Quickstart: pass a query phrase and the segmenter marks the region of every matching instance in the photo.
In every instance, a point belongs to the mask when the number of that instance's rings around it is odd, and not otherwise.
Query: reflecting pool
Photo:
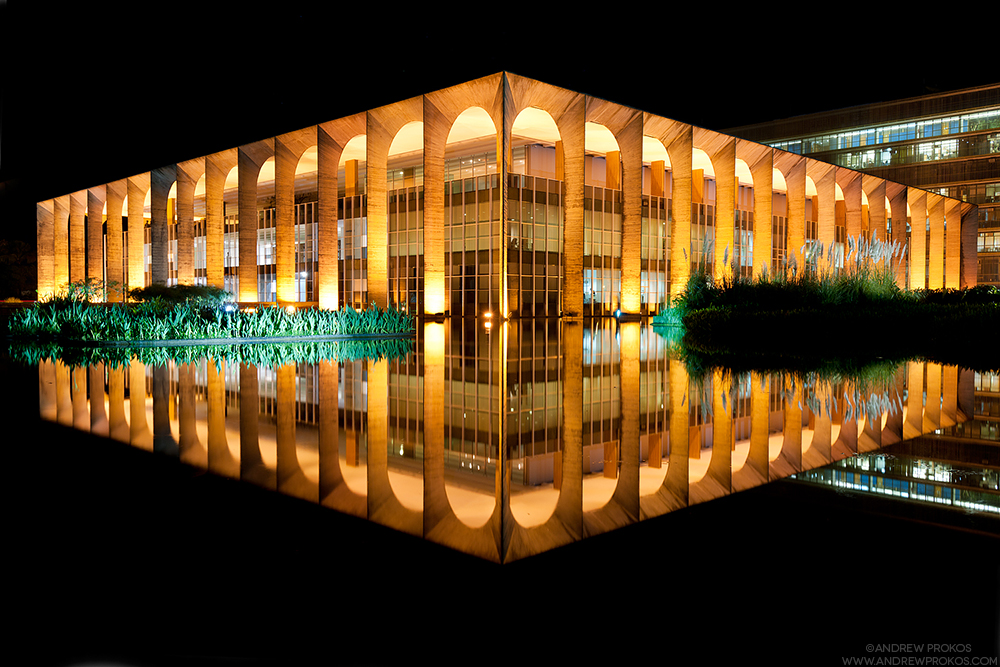
[[[987,517],[1000,517],[997,461],[954,474],[955,461],[936,463],[928,457],[904,464],[884,447],[958,426],[975,416],[978,375],[969,370],[920,361],[876,365],[854,376],[755,372],[735,374],[719,368],[691,375],[668,335],[644,322],[618,322],[609,319],[574,323],[543,319],[471,325],[431,322],[421,324],[412,343],[371,357],[336,349],[295,356],[238,355],[232,349],[158,360],[146,353],[73,364],[43,353],[37,361],[37,390],[39,418],[176,459],[199,470],[298,498],[496,563],[508,563],[788,477],[924,501]]]

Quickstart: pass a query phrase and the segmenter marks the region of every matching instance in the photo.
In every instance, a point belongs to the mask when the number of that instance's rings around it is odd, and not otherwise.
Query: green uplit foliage
[[[335,312],[310,308],[290,312],[273,306],[244,311],[209,306],[215,296],[188,298],[182,301],[166,301],[161,294],[147,295],[149,299],[137,304],[91,304],[86,293],[77,293],[15,311],[10,316],[8,325],[9,335],[18,341],[24,339],[85,342],[108,342],[217,339],[406,334],[414,330],[414,320],[411,315],[392,309],[381,309],[373,305],[361,311],[346,308]]]
[[[989,369],[1000,366],[1000,355],[979,346],[977,355],[970,356],[965,341],[969,331],[1000,331],[1000,289],[984,286],[961,290],[903,290],[896,283],[897,265],[905,251],[876,240],[851,239],[846,246],[847,256],[841,260],[830,248],[824,258],[823,246],[816,243],[801,249],[807,269],[799,271],[793,254],[779,272],[762,272],[753,277],[740,277],[734,267],[734,277],[715,281],[703,261],[691,275],[682,295],[656,317],[654,324],[681,322],[683,329],[683,356],[690,369],[713,366],[784,368],[812,367],[831,359],[850,359],[860,362],[882,359],[919,357]],[[920,332],[905,336],[886,336],[887,331]],[[823,268],[841,264],[838,270]]]
[[[274,366],[289,363],[317,363],[325,361],[343,362],[364,359],[379,360],[406,357],[413,349],[413,340],[409,338],[394,338],[290,343],[124,347],[91,347],[75,345],[65,347],[55,342],[39,343],[15,343],[8,348],[12,358],[24,363],[36,364],[42,361],[60,361],[69,366],[83,367],[101,363],[114,368],[126,366],[135,360],[147,365],[162,365],[168,362],[181,363],[194,363],[207,356],[219,369],[223,363]]]

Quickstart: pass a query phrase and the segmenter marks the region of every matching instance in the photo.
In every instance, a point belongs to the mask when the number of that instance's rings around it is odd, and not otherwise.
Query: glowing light
[[[286,306],[285,311],[290,314],[292,314],[296,311],[295,306],[291,305],[287,305],[289,306]]]

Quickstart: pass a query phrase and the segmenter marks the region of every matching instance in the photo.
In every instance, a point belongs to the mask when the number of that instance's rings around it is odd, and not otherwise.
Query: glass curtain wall
[[[734,268],[733,275],[748,278],[753,276],[754,221],[753,200],[753,187],[741,184],[738,187],[734,225],[734,246],[731,261]]]
[[[294,214],[295,218],[295,235],[294,272],[296,301],[302,303],[309,303],[319,301],[315,289],[315,276],[318,270],[318,200],[313,199],[317,193],[310,193],[312,201],[306,201],[295,204]]]
[[[423,313],[423,206],[423,186],[404,185],[388,192],[388,209],[389,303],[402,310],[417,313]]]
[[[508,173],[508,206],[510,235],[508,241],[508,288],[511,310],[524,317],[537,316],[558,316],[560,312],[563,271],[562,255],[563,251],[563,183],[559,181],[538,176]]]
[[[446,180],[444,203],[445,276],[448,287],[448,308],[452,316],[475,317],[487,312],[493,312],[501,305],[501,238],[502,194],[500,178],[497,173],[485,174]],[[456,173],[446,168],[446,179]],[[481,166],[484,172],[488,163],[484,161]]]
[[[338,259],[340,263],[338,285],[341,303],[359,310],[367,303],[367,203],[365,195],[354,195],[340,198],[338,204]]]
[[[621,282],[621,267],[622,191],[587,185],[584,191],[584,300],[584,315],[611,316],[620,307]]]
[[[672,220],[672,198],[644,194],[642,199],[641,242],[641,302],[643,311],[655,313],[666,307],[669,298],[670,264],[670,227]]]
[[[506,432],[505,436],[510,459],[511,480],[514,485],[537,485],[551,482],[555,479],[556,460],[561,454],[562,399],[562,327],[559,321],[526,319],[510,326],[507,347]]]
[[[423,312],[424,265],[423,256],[423,216],[424,200],[422,156],[402,158],[403,164],[390,159],[387,172],[388,252],[388,284],[389,304],[403,310],[419,313]],[[365,274],[367,267],[367,239],[366,218],[362,219],[360,229],[356,217],[353,232],[355,243],[355,267],[358,251],[357,241],[360,230],[364,246],[363,254]],[[355,285],[354,293],[358,292],[359,285]],[[363,286],[367,292],[367,279]],[[345,240],[347,234],[345,216]],[[414,159],[421,161],[413,164]]]

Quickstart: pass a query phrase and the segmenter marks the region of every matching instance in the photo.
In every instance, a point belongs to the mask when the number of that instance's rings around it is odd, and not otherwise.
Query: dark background
[[[5,606],[15,616],[4,651],[24,664],[364,664],[750,664],[842,664],[841,657],[868,656],[867,643],[946,642],[971,644],[970,656],[996,656],[1000,569],[995,536],[957,532],[891,516],[891,510],[781,483],[685,510],[502,569],[303,503],[214,478],[49,425],[6,425],[0,438],[5,456]],[[789,22],[747,6],[713,5],[692,16],[690,6],[614,3],[604,15],[580,3],[550,10],[538,3],[436,4],[401,10],[387,3],[48,2],[0,2],[0,237],[34,243],[36,201],[393,102],[504,69],[706,128],[714,129],[997,81],[997,59],[982,20],[926,12],[911,25],[871,4]],[[4,365],[3,402],[8,415],[38,413],[36,397],[14,378],[33,383],[29,370]]]
[[[784,117],[995,82],[999,58],[975,20],[947,29],[930,18],[911,26],[898,10],[882,14],[873,5],[859,17],[790,18],[734,5],[693,15],[666,5],[616,6],[606,15],[582,5],[498,4],[489,12],[478,6],[433,4],[391,9],[376,3],[297,2],[249,3],[178,0],[170,3],[107,2],[87,3],[36,0],[0,3],[0,95],[0,237],[34,241],[34,202],[371,108],[505,70],[714,130]]]

